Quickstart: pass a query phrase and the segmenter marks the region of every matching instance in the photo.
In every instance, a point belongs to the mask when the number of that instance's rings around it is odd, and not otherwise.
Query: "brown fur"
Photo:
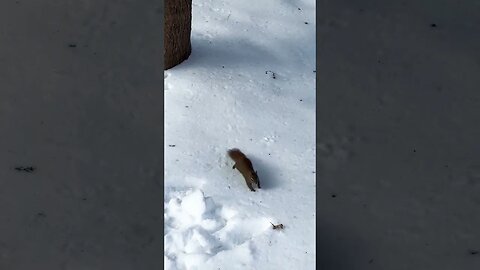
[[[243,176],[249,189],[254,192],[255,192],[255,188],[254,190],[253,185],[254,183],[260,190],[260,184],[257,173],[254,169],[252,164],[250,160],[238,149],[235,148],[233,149],[228,150],[228,154],[231,159],[235,162],[233,169],[237,169]]]

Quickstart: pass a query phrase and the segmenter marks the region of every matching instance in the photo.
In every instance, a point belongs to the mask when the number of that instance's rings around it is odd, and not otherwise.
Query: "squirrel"
[[[253,192],[256,192],[252,185],[255,184],[261,190],[260,183],[256,170],[255,171],[251,162],[238,148],[231,149],[227,151],[228,155],[235,163],[231,169],[237,169],[243,176],[249,189]]]

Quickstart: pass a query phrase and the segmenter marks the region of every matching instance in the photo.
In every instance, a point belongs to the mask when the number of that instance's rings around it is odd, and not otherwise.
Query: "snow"
[[[165,237],[165,269],[314,269],[315,261],[315,20],[315,1],[236,1],[215,0],[211,1],[193,1],[192,54],[188,60],[165,72]],[[262,189],[250,193],[239,171],[232,169],[233,163],[226,155],[227,149],[238,147],[249,157],[258,173]],[[272,230],[272,224],[284,224],[284,230]]]

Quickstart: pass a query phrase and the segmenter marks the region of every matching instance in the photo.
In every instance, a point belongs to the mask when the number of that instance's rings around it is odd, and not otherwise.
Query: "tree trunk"
[[[191,32],[191,28],[192,0],[165,0],[165,7],[164,52],[165,70],[166,70],[179,64],[188,58],[191,52],[191,42],[190,38]]]

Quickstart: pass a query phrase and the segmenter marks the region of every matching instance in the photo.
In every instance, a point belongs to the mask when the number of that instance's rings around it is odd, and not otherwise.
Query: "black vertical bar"
[[[163,2],[151,0],[143,1],[0,1],[0,269],[161,269],[163,264],[163,93]]]

